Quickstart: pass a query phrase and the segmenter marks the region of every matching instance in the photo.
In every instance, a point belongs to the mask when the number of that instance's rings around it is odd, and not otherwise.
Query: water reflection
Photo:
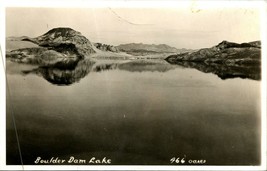
[[[95,62],[88,60],[82,60],[76,63],[72,63],[72,65],[62,65],[64,64],[59,65],[47,66],[43,67],[43,66],[30,70],[25,70],[21,72],[24,74],[35,74],[41,76],[48,81],[53,84],[60,85],[69,85],[79,81],[79,80],[87,75],[92,69],[92,67]]]
[[[232,79],[225,81],[212,74],[208,74],[192,69],[185,69],[181,66],[168,64],[164,61],[140,60],[136,61],[130,60],[82,60],[75,63],[64,64],[53,66],[41,67],[34,65],[18,64],[7,61],[7,80],[9,91],[7,95],[6,134],[7,164],[20,165],[19,150],[22,155],[24,165],[33,165],[38,156],[47,159],[58,157],[67,160],[70,156],[88,160],[92,157],[101,158],[105,157],[112,158],[112,165],[170,165],[170,158],[175,156],[180,157],[186,155],[187,159],[203,159],[207,161],[204,165],[260,165],[260,131],[261,124],[260,105],[260,81],[254,81],[247,79]],[[54,84],[45,83],[44,78],[58,85],[72,84],[72,86],[54,86]],[[19,135],[20,151],[16,140],[16,132]],[[20,74],[22,70],[26,74],[33,74],[26,77]],[[192,163],[185,163],[185,165],[192,165]],[[14,120],[16,124],[16,130],[14,126]],[[80,83],[73,84],[80,80]]]
[[[164,61],[147,61],[143,60],[137,61],[123,61],[119,60],[115,61],[93,61],[89,59],[85,59],[77,62],[67,63],[57,63],[56,65],[46,66],[41,66],[37,68],[29,70],[23,70],[22,73],[26,75],[29,74],[35,74],[42,77],[51,83],[57,85],[69,85],[79,81],[91,72],[100,72],[108,70],[113,70],[117,69],[132,72],[165,72],[170,70],[176,68],[176,66],[170,65]]]
[[[216,75],[223,80],[233,78],[241,78],[246,79],[244,78],[255,80],[260,80],[261,78],[261,67],[257,65],[228,65],[216,63],[213,63],[207,64],[203,62],[193,62],[179,61],[175,63],[175,64],[188,68],[194,68],[202,72],[207,73],[212,73]]]
[[[106,63],[96,64],[93,71],[98,72],[108,70],[117,69],[132,72],[166,72],[170,70],[175,69],[177,66],[170,65],[167,63],[163,61],[157,60],[159,61],[140,60],[136,60],[138,61],[119,62],[113,63]]]
[[[53,84],[58,85],[70,85],[74,83],[79,81],[86,76],[91,72],[101,72],[109,70],[121,70],[131,72],[166,72],[170,70],[174,69],[180,66],[188,68],[194,68],[202,72],[207,73],[212,73],[216,75],[223,80],[231,78],[244,78],[255,80],[261,80],[261,70],[260,66],[254,65],[229,65],[213,63],[211,64],[192,62],[180,62],[174,63],[177,65],[172,65],[163,60],[98,60],[84,59],[77,61],[66,61],[47,66],[40,66],[36,68],[32,69],[23,69],[22,72],[25,75],[31,74],[35,74],[42,77],[46,80]]]

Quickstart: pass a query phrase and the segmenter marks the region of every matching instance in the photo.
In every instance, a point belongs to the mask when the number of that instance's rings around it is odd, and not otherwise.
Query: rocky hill
[[[96,52],[94,51],[93,46],[89,40],[80,33],[70,28],[55,28],[42,35],[36,38],[22,37],[21,38],[22,41],[28,41],[38,45],[37,47],[25,48],[18,49],[7,52],[7,57],[12,58],[10,59],[17,62],[28,63],[36,63],[44,65],[49,64],[54,64],[58,62],[69,62],[68,60],[74,61],[77,60],[82,59],[91,54]],[[14,40],[14,38],[11,39]]]
[[[91,42],[84,36],[81,33],[74,30],[70,28],[54,28],[43,35],[35,38],[27,38],[21,39],[25,41],[30,41],[37,44],[42,47],[47,47],[51,49],[53,49],[67,55],[74,54],[79,56],[84,57],[91,54],[96,52],[93,50]]]
[[[222,41],[222,42],[215,46],[214,47],[201,49],[197,51],[193,52],[189,52],[180,54],[172,55],[171,55],[165,59],[171,63],[176,63],[181,61],[194,62],[203,62],[207,64],[210,63],[218,63],[230,65],[237,65],[246,64],[244,65],[253,64],[260,64],[261,60],[261,45],[260,41],[256,41],[247,43],[242,43],[240,44],[226,41]]]

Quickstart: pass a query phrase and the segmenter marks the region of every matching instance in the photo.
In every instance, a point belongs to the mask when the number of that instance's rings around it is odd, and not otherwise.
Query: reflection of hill
[[[117,69],[119,64],[117,63],[106,63],[102,64],[96,64],[93,69],[93,72],[99,72],[108,70],[112,70]]]
[[[141,62],[137,61],[133,61],[133,62],[124,63],[119,65],[119,69],[128,71],[133,72],[142,72],[146,71],[155,72],[155,71],[160,72],[165,72],[170,70],[176,68],[176,67],[167,63],[157,62],[147,62],[145,61]]]
[[[211,73],[215,74],[222,79],[235,78],[237,77],[242,78],[247,78],[255,80],[260,80],[261,78],[261,70],[260,66],[256,65],[229,65],[213,63],[214,64],[207,64],[200,62],[183,62],[182,61],[174,63],[185,67],[192,68],[194,68],[205,73]]]
[[[124,62],[120,61],[111,61],[107,63],[97,63],[88,59],[82,59],[84,60],[70,62],[66,63],[67,62],[61,63],[56,63],[55,65],[45,66],[41,66],[32,70],[27,70],[21,71],[25,74],[35,74],[41,76],[48,81],[53,84],[58,85],[69,85],[77,82],[91,72],[98,72],[110,70],[122,70],[132,72],[155,72],[153,71],[161,72],[165,72],[177,67],[175,65],[171,65],[165,62],[166,61],[161,62],[143,61],[144,60]]]
[[[82,78],[86,76],[91,70],[95,62],[93,62],[89,60],[81,60],[81,61],[74,63],[66,65],[64,63],[51,66],[47,67],[40,67],[36,69],[28,71],[23,71],[24,74],[27,74],[32,73],[41,76],[48,81],[53,84],[60,85],[69,85],[75,82],[77,82]]]
[[[106,70],[116,69],[123,70],[131,72],[156,72],[154,71],[161,72],[165,72],[175,68],[177,68],[173,65],[168,65],[170,64],[163,62],[147,61],[141,60],[137,60],[139,61],[133,61],[121,63],[111,63],[101,64],[94,67],[94,71],[97,72],[103,71]]]

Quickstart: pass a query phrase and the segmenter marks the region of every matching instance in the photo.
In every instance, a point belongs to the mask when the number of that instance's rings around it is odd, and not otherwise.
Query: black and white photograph
[[[246,1],[240,2],[240,6],[232,6],[230,2],[211,3],[211,7],[207,6],[208,2],[183,2],[156,6],[152,1],[144,6],[139,2],[139,6],[124,2],[122,6],[111,5],[59,6],[4,6],[4,29],[3,36],[4,43],[1,47],[4,74],[5,95],[1,98],[5,102],[1,120],[4,135],[3,139],[5,146],[0,146],[5,159],[3,168],[14,167],[20,169],[24,167],[63,166],[67,168],[79,166],[83,167],[108,166],[150,167],[165,166],[174,169],[190,167],[194,169],[212,166],[226,167],[237,166],[262,169],[266,168],[266,147],[262,144],[266,141],[265,134],[266,110],[263,104],[263,99],[266,103],[266,93],[262,93],[266,86],[266,73],[262,72],[266,64],[266,44],[264,15],[266,2],[260,1],[253,4]]]

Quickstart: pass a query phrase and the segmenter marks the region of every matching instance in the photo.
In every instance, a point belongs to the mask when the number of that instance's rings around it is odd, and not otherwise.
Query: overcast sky
[[[176,9],[164,8],[160,9],[136,8],[125,9],[121,8],[83,8],[81,9],[75,8],[6,8],[6,36],[24,36],[35,37],[43,34],[49,30],[56,27],[70,27],[80,32],[92,42],[98,42],[115,45],[127,43],[167,44],[179,48],[190,48],[194,49],[213,46],[224,40],[239,42],[246,42],[260,39],[260,14],[258,10],[248,9],[208,9],[197,11],[190,9]]]

